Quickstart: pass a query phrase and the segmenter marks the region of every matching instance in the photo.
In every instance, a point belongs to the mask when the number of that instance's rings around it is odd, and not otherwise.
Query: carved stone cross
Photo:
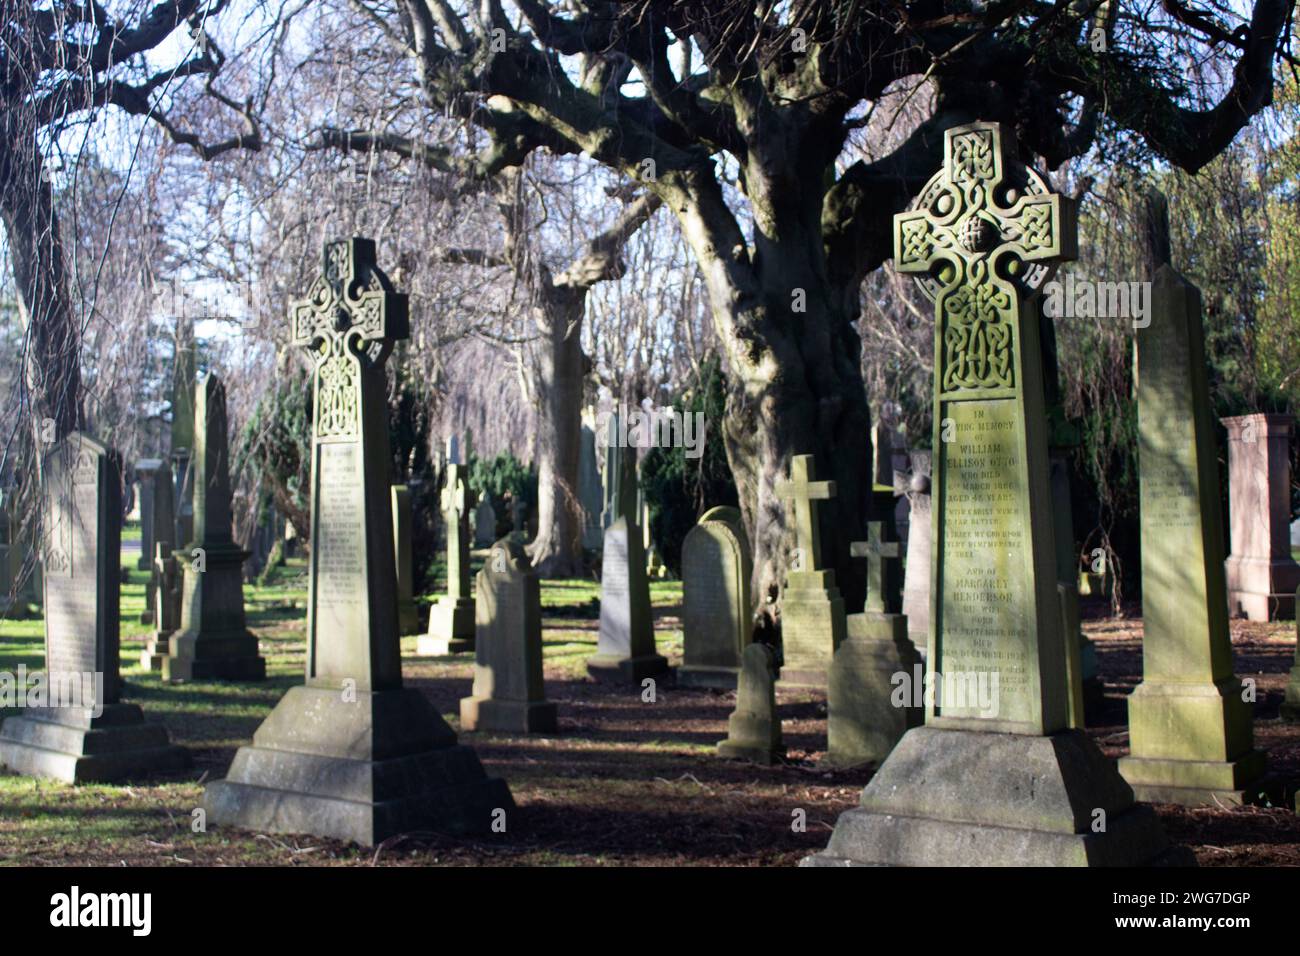
[[[785,500],[793,500],[795,505],[795,522],[797,547],[803,552],[805,560],[800,570],[810,571],[820,568],[821,564],[819,524],[813,505],[813,501],[830,499],[836,496],[836,485],[834,481],[816,481],[813,455],[799,455],[792,458],[790,479],[777,482],[775,491],[778,496]]]
[[[895,570],[901,555],[900,546],[897,541],[887,542],[883,540],[883,522],[869,522],[867,541],[850,543],[850,552],[852,557],[866,557],[868,566],[867,592],[864,610],[877,613],[897,613],[898,609],[896,605],[897,589],[893,587]]]

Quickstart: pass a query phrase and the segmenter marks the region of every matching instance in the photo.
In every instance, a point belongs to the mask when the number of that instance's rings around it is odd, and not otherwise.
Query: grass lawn
[[[306,600],[303,563],[294,561],[265,586],[244,588],[249,624],[259,635],[270,678],[263,684],[201,683],[168,687],[138,666],[146,628],[139,623],[146,572],[137,571],[128,546],[122,559],[131,569],[121,597],[124,692],[193,753],[194,767],[185,773],[118,786],[70,786],[0,773],[0,861],[12,864],[147,865],[229,864],[304,865],[436,864],[789,865],[824,847],[837,814],[854,805],[870,770],[831,771],[818,764],[825,745],[825,698],[816,692],[779,692],[789,762],[772,768],[715,760],[712,746],[725,736],[733,693],[679,689],[664,680],[653,702],[643,701],[640,688],[597,685],[586,679],[584,662],[596,645],[599,590],[592,580],[543,581],[544,653],[548,697],[559,704],[560,732],[550,737],[465,734],[491,774],[507,780],[519,808],[507,820],[507,833],[471,840],[416,833],[371,850],[313,837],[267,836],[215,827],[196,834],[191,825],[204,781],[223,776],[231,759],[288,687],[301,681]],[[1283,808],[1189,810],[1159,807],[1170,837],[1193,846],[1202,865],[1300,864],[1300,818]],[[1300,732],[1275,718],[1292,651],[1293,624],[1257,625],[1233,622],[1238,674],[1259,680],[1256,744],[1269,751],[1272,766],[1293,782],[1300,778]],[[1106,702],[1090,721],[1093,737],[1113,757],[1126,752],[1124,697],[1139,679],[1141,621],[1094,618],[1087,622],[1107,685]],[[472,654],[419,658],[414,635],[402,639],[406,680],[426,693],[453,727],[458,725],[458,699],[471,691]],[[681,583],[655,580],[651,585],[659,650],[675,664],[681,662]],[[0,620],[0,670],[42,665],[42,623]],[[806,813],[806,830],[791,828],[797,809]]]

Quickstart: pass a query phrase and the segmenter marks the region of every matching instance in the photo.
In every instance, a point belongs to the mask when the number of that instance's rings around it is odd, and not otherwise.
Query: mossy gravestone
[[[418,629],[418,614],[414,599],[414,582],[412,536],[412,508],[410,490],[406,485],[392,485],[391,498],[397,589],[399,634],[414,634]]]
[[[460,700],[461,727],[468,731],[495,731],[549,734],[557,729],[557,706],[544,698],[540,584],[522,545],[507,536],[493,546],[484,565],[476,577],[476,658],[472,696]]]
[[[225,386],[215,374],[208,374],[198,388],[195,417],[195,448],[190,470],[195,480],[193,503],[193,540],[182,545],[177,555],[183,573],[181,622],[177,631],[170,639],[167,658],[163,662],[163,678],[175,682],[194,680],[255,681],[265,679],[265,660],[259,655],[258,640],[246,627],[243,599],[243,565],[250,554],[234,542],[232,531],[232,497],[229,473],[228,427]]]
[[[682,549],[683,622],[683,665],[676,671],[679,686],[734,688],[740,671],[741,655],[752,633],[750,586],[752,562],[748,540],[739,509],[724,506],[709,509],[686,536]]]
[[[816,481],[813,455],[799,455],[792,458],[790,479],[776,483],[776,493],[780,498],[793,501],[793,514],[796,536],[796,549],[788,572],[781,613],[782,646],[781,685],[796,687],[826,688],[832,657],[845,635],[845,613],[843,601],[836,585],[834,570],[822,569],[819,518],[815,502],[835,497],[835,481]]]
[[[44,459],[45,672],[47,696],[0,726],[0,764],[20,773],[53,778],[67,782],[113,782],[154,772],[180,770],[190,763],[185,749],[171,745],[164,726],[146,722],[139,706],[122,702],[119,669],[119,585],[121,510],[120,458],[117,453],[76,431],[52,447]]]
[[[907,730],[925,722],[920,695],[913,693],[922,683],[922,661],[908,635],[906,616],[898,613],[901,599],[891,567],[896,567],[902,549],[898,542],[885,540],[885,522],[870,522],[867,541],[851,543],[851,555],[868,559],[867,597],[863,613],[848,615],[846,637],[835,652],[830,671],[828,694],[828,764],[845,767],[882,762]]]
[[[1054,264],[1074,253],[1075,227],[1069,200],[1049,193],[1041,179],[1004,152],[1000,126],[980,122],[946,131],[943,169],[926,185],[913,210],[895,218],[895,251],[898,270],[919,274],[921,288],[935,303],[934,489],[935,605],[927,661],[937,688],[927,702],[926,725],[908,731],[871,779],[858,808],[841,814],[826,851],[804,861],[807,865],[1125,865],[1155,861],[1170,849],[1152,809],[1135,804],[1132,791],[1084,732],[1067,728],[1067,681],[1057,584],[1037,300],[1032,294]]]
[[[504,782],[488,778],[473,750],[457,743],[456,735],[420,691],[402,686],[389,480],[390,457],[384,365],[396,341],[408,337],[407,301],[377,268],[373,241],[353,238],[325,245],[323,271],[304,300],[291,304],[291,342],[306,349],[315,366],[311,499],[312,545],[309,564],[306,685],[291,688],[255,733],[253,743],[238,750],[226,779],[207,785],[204,800],[209,822],[275,832],[308,833],[370,845],[410,830],[486,831],[514,805]]]
[[[468,514],[469,498],[461,471],[462,465],[454,459],[458,451],[454,442],[449,447],[449,461],[445,468],[445,481],[440,500],[446,536],[447,572],[447,592],[431,607],[427,632],[417,641],[417,652],[421,655],[440,656],[474,649],[475,617],[474,602],[470,592],[470,560]]]
[[[785,755],[775,693],[775,657],[770,647],[760,643],[749,643],[743,652],[741,672],[738,683],[737,702],[728,722],[728,737],[717,745],[718,756],[728,759],[741,759],[763,764],[774,764]]]
[[[1253,749],[1251,706],[1243,700],[1242,682],[1234,676],[1227,614],[1223,536],[1216,455],[1210,413],[1199,291],[1165,263],[1154,274],[1150,323],[1137,331],[1140,506],[1143,613],[1143,681],[1128,698],[1130,755],[1120,761],[1120,771],[1141,800],[1194,804],[1241,803],[1264,769],[1264,756]]]

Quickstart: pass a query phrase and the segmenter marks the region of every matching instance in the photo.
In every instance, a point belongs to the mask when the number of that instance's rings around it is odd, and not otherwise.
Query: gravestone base
[[[1242,683],[1232,676],[1216,684],[1193,684],[1144,680],[1128,698],[1131,755],[1119,760],[1119,770],[1140,800],[1191,806],[1238,805],[1250,801],[1265,770],[1265,756],[1252,748],[1251,707],[1241,699]]]
[[[835,653],[829,674],[828,703],[828,751],[824,762],[831,766],[843,768],[883,762],[907,730],[924,724],[924,708],[911,703],[918,698],[909,692],[905,698],[910,706],[895,706],[894,695],[900,692],[893,679],[895,674],[904,673],[913,684],[923,679],[921,659],[907,633],[907,618],[900,614],[862,613],[847,616],[847,636]]]
[[[836,586],[833,571],[822,570],[807,572],[790,572],[783,602],[782,617],[783,660],[778,681],[780,687],[826,688],[833,655],[845,637],[845,614],[843,600]]]
[[[460,718],[461,728],[466,731],[490,731],[532,733],[552,733],[557,730],[558,724],[556,703],[547,701],[514,701],[471,697],[460,699]]]
[[[159,638],[155,637],[146,638],[145,646],[140,659],[141,667],[148,671],[161,672],[164,668],[164,663],[168,658],[170,647],[170,637]]]
[[[739,678],[740,667],[732,667],[683,664],[676,669],[677,683],[678,687],[693,688],[736,690]]]
[[[861,806],[840,815],[826,850],[802,860],[800,866],[1092,866],[1195,865],[1191,851],[1170,844],[1152,808],[1135,803],[1132,792],[1111,763],[1081,730],[1068,730],[1047,737],[946,729],[926,726],[908,731],[862,793]],[[1105,811],[1105,831],[1093,832],[1097,810]]]
[[[118,703],[105,706],[99,718],[87,711],[73,708],[29,709],[20,716],[8,718],[0,728],[0,764],[20,774],[49,778],[68,783],[113,782],[138,778],[157,772],[175,772],[191,766],[187,749],[170,743],[167,731],[161,724],[145,722],[143,713],[139,705]]]
[[[762,742],[767,739],[768,731],[765,726],[748,728],[736,725],[738,719],[734,715],[729,721],[729,731],[736,739],[729,738],[718,743],[716,748],[718,756],[723,759],[744,760],[768,766],[773,765],[784,759],[786,751],[784,747],[773,748]]]
[[[667,675],[670,669],[666,658],[658,654],[652,654],[633,657],[619,657],[612,655],[596,654],[586,660],[588,675],[597,682],[638,684],[646,678],[657,678]]]
[[[1256,621],[1264,621],[1294,618],[1296,613],[1296,589],[1300,584],[1300,564],[1289,558],[1276,560],[1230,556],[1224,564],[1227,578],[1230,616]]]
[[[164,680],[176,683],[188,681],[260,681],[266,678],[265,660],[259,654],[258,640],[252,633],[245,630],[227,633],[210,633],[198,634],[187,631],[178,632],[170,638],[168,653],[162,660],[162,675]]]
[[[253,744],[239,749],[226,777],[205,787],[204,804],[210,822],[265,832],[310,834],[373,846],[394,835],[421,829],[466,834],[489,832],[494,810],[511,810],[515,805],[504,781],[488,777],[473,749],[457,743],[457,737],[420,691],[410,688],[357,693],[355,702],[345,701],[342,689],[300,686],[290,690],[254,734]]]
[[[441,656],[475,650],[475,606],[472,598],[453,598],[443,595],[430,609],[428,632],[420,636],[417,642],[417,653],[423,656]]]

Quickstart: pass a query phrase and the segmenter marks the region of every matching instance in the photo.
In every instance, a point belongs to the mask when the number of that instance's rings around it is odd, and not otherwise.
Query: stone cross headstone
[[[135,467],[135,472],[139,488],[139,501],[141,536],[141,554],[137,562],[137,570],[147,570],[151,568],[154,542],[159,531],[165,538],[170,527],[158,528],[155,521],[158,510],[155,496],[156,492],[154,476],[163,463],[161,459],[148,458],[138,460]],[[169,499],[172,493],[169,487],[166,491]]]
[[[1200,292],[1166,263],[1157,269],[1153,282],[1149,325],[1137,330],[1138,444],[1143,612],[1143,680],[1128,698],[1130,755],[1120,759],[1119,770],[1140,799],[1151,802],[1212,805],[1242,803],[1264,770],[1264,756],[1253,748],[1252,709],[1234,672],[1225,598],[1224,549],[1216,453],[1207,380]]]
[[[208,822],[274,832],[303,833],[373,845],[399,833],[423,829],[481,833],[515,807],[503,781],[488,778],[473,750],[457,743],[457,737],[420,690],[402,686],[391,509],[385,363],[396,341],[408,337],[407,300],[376,267],[374,241],[356,238],[326,243],[322,271],[305,298],[290,304],[291,342],[306,350],[314,365],[311,502],[312,542],[309,567],[306,684],[291,688],[233,761],[226,779],[206,786],[204,800]]]
[[[1051,193],[1039,175],[1021,164],[998,123],[974,123],[945,131],[943,168],[929,180],[911,210],[895,216],[896,267],[915,275],[923,293],[935,302],[934,487],[935,599],[927,661],[936,688],[927,702],[926,725],[908,730],[870,780],[858,808],[841,814],[826,850],[805,864],[944,865],[1120,865],[1152,862],[1169,848],[1152,809],[1138,805],[1114,768],[1084,731],[1068,728],[1065,647],[1058,594],[1037,289],[1060,261],[1074,256],[1076,235],[1071,200]],[[1094,827],[1098,812],[1107,820],[1103,831]]]
[[[683,664],[677,671],[678,686],[735,688],[740,672],[742,653],[751,640],[753,611],[751,593],[752,557],[740,510],[732,507],[715,507],[706,512],[684,539],[682,550],[683,626]]]
[[[847,615],[845,639],[836,650],[830,670],[828,693],[828,764],[843,767],[882,762],[907,730],[924,723],[924,707],[905,690],[922,684],[923,674],[921,659],[908,635],[907,619],[898,612],[900,604],[896,570],[901,550],[897,542],[886,539],[887,522],[870,522],[867,541],[850,543],[850,555],[868,559],[867,593],[864,613]],[[900,674],[904,691],[899,693]]]
[[[845,635],[845,612],[843,600],[836,585],[834,571],[822,567],[819,525],[815,502],[832,498],[836,493],[835,481],[816,481],[813,455],[799,455],[792,458],[790,479],[776,483],[776,493],[780,498],[794,501],[793,514],[796,537],[796,548],[787,577],[782,606],[782,634],[783,658],[779,679],[783,686],[825,687],[833,655]]]
[[[460,700],[461,728],[467,731],[493,731],[527,733],[554,733],[558,727],[556,705],[544,697],[540,584],[522,545],[506,537],[493,546],[484,565],[476,577],[476,657],[472,695]]]
[[[410,489],[405,485],[392,485],[391,498],[397,591],[399,635],[415,634],[419,630],[418,613],[414,600],[414,574],[412,536],[413,515]]]
[[[474,548],[490,548],[496,540],[495,536],[497,516],[488,493],[484,492],[481,497],[474,511]]]
[[[225,386],[217,375],[209,373],[198,387],[195,414],[195,446],[190,469],[195,481],[193,505],[193,539],[181,545],[177,554],[183,576],[181,624],[169,643],[168,657],[163,661],[163,678],[173,682],[196,680],[258,681],[266,678],[265,661],[259,654],[258,640],[246,627],[243,597],[243,565],[250,554],[233,541],[228,426]]]
[[[588,674],[595,680],[638,683],[647,678],[657,678],[668,673],[667,659],[657,653],[644,555],[640,529],[626,517],[620,517],[605,531],[601,575],[600,619],[597,652],[586,661]]]
[[[120,566],[121,500],[121,462],[118,453],[75,431],[50,447],[42,466],[44,508],[45,662],[48,696],[0,725],[0,764],[19,773],[73,782],[111,782],[188,767],[188,751],[172,745],[162,724],[146,722],[139,706],[121,701],[118,570]]]
[[[1294,417],[1284,414],[1252,414],[1221,419],[1227,431],[1230,552],[1226,566],[1230,613],[1258,622],[1296,617],[1295,590],[1300,584],[1300,565],[1292,558],[1290,536],[1291,490],[1291,442],[1294,432]]]
[[[721,758],[747,760],[766,765],[778,762],[785,756],[780,719],[777,709],[775,692],[776,678],[774,653],[768,645],[752,642],[743,650],[736,705],[728,720],[728,737],[717,744],[717,753]]]
[[[468,515],[470,501],[461,472],[462,465],[450,460],[445,469],[445,482],[440,499],[446,537],[447,590],[430,609],[428,631],[416,642],[419,655],[439,656],[473,650],[475,637],[475,619],[474,600],[470,594],[470,559]]]

